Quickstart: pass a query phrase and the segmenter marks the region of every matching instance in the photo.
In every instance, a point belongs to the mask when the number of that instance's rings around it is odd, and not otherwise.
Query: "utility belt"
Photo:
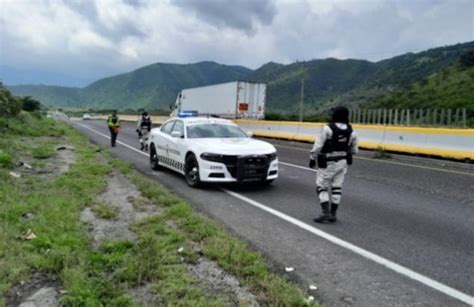
[[[321,153],[317,155],[317,158],[318,168],[326,168],[328,162],[337,162],[341,160],[346,160],[348,165],[352,165],[353,160],[352,158],[352,154],[347,152],[345,156],[340,156],[328,157],[327,154],[323,153]]]

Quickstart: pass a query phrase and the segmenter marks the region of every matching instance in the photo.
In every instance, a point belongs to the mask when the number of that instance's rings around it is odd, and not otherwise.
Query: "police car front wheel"
[[[150,149],[150,167],[154,170],[159,170],[160,168],[158,156],[155,148],[153,144]]]
[[[195,156],[191,154],[186,158],[185,169],[185,176],[187,184],[191,187],[196,188],[201,184],[201,183],[199,175],[199,167],[198,162]]]

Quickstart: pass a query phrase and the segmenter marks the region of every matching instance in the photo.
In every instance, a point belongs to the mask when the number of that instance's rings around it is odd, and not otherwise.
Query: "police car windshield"
[[[202,124],[196,124],[187,126],[187,137],[190,138],[244,138],[249,137],[237,126],[223,124],[209,123],[204,123]]]

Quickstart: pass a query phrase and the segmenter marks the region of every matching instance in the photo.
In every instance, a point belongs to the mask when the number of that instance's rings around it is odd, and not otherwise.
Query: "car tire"
[[[160,164],[159,163],[158,155],[157,155],[155,146],[153,144],[150,148],[150,156],[149,154],[150,160],[150,165],[151,169],[156,170],[160,170],[161,168]]]
[[[185,165],[185,176],[186,182],[190,187],[195,188],[200,187],[201,183],[199,175],[199,166],[198,162],[196,158],[193,154],[191,154],[186,158]]]

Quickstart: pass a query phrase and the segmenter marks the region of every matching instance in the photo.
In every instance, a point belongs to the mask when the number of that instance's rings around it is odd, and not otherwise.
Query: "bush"
[[[37,111],[41,109],[41,105],[40,102],[33,99],[29,96],[28,96],[21,98],[22,104],[22,109],[26,111],[31,112]]]
[[[22,104],[20,100],[17,97],[13,96],[0,82],[0,116],[9,117],[14,117],[18,115],[21,110]]]
[[[0,167],[3,168],[9,168],[13,166],[13,157],[8,153],[2,150],[0,150]]]

